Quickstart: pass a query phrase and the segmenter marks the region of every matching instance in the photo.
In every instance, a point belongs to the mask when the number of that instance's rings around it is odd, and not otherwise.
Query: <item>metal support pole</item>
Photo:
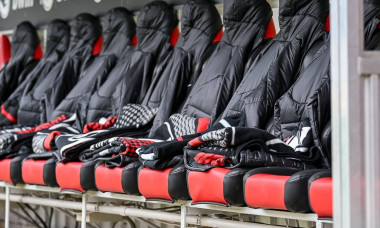
[[[5,189],[6,193],[5,206],[5,223],[4,227],[7,228],[11,227],[10,226],[10,190],[9,186],[6,186]]]
[[[363,21],[363,1],[353,0],[331,0],[331,7],[331,75],[332,125],[332,140],[333,184],[334,226],[347,228],[366,227],[365,220],[365,183],[364,160],[365,156],[364,115],[363,116],[364,104],[363,87],[365,78],[361,76],[358,65],[359,60],[364,48]]]
[[[187,207],[185,205],[181,205],[181,228],[186,228],[187,226],[186,222],[187,212]]]
[[[82,212],[81,217],[82,215],[81,220],[81,228],[86,228],[86,221],[87,205],[87,196],[88,195],[84,194],[82,196],[82,209],[81,214]]]

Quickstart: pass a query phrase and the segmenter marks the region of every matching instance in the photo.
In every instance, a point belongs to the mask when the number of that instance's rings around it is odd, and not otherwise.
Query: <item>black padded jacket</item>
[[[127,55],[133,50],[132,39],[136,32],[136,25],[133,18],[133,14],[124,8],[116,8],[111,10],[102,18],[103,26],[103,44],[101,53],[83,73],[81,76],[79,81],[66,97],[57,107],[49,107],[46,111],[46,115],[49,121],[53,120],[63,114],[70,116],[74,114],[80,102],[88,102],[88,98],[93,94],[107,78],[108,75],[121,56]],[[50,112],[54,109],[53,113]]]
[[[213,2],[209,1],[193,0],[184,5],[182,12],[181,28],[181,35],[163,71],[158,75],[153,75],[153,80],[142,104],[154,108],[160,107],[157,116],[160,119],[166,119],[175,111],[177,111],[178,107],[185,99],[188,93],[189,85],[195,82],[198,76],[197,72],[202,64],[202,60],[215,46],[212,42],[220,36],[223,26],[218,12]],[[118,103],[124,105],[128,102],[132,101],[125,99]]]
[[[35,67],[38,62],[35,55],[37,48],[40,48],[39,44],[40,42],[35,27],[29,22],[23,22],[18,25],[12,38],[11,49],[11,57],[9,61],[5,66],[0,72],[0,104],[4,103],[11,94],[25,78],[28,73]]]
[[[89,14],[79,14],[71,23],[71,35],[69,48],[59,63],[41,80],[35,83],[22,97],[20,103],[20,107],[18,111],[18,124],[27,126],[36,125],[47,120],[41,114],[45,108],[45,104],[56,104],[64,98],[76,83],[82,71],[86,68],[93,58],[93,48],[101,35],[101,27],[99,19]]]
[[[182,114],[199,118],[211,118],[212,122],[222,113],[243,77],[246,62],[252,50],[258,48],[265,39],[266,30],[272,17],[272,11],[270,5],[264,0],[249,1],[245,0],[233,0],[235,1],[226,0],[224,6],[224,22],[225,30],[222,40],[216,48],[211,57],[207,60],[199,77],[192,89],[182,109]],[[158,122],[166,121],[164,118]]]
[[[120,83],[124,80],[128,80],[129,90],[127,91],[134,94],[135,99],[142,99],[148,89],[155,66],[164,60],[172,48],[171,43],[171,35],[178,25],[178,19],[173,8],[163,1],[154,1],[144,6],[138,17],[136,33],[137,35],[137,46],[133,53],[124,56],[109,74],[107,79],[101,86],[90,98],[87,106],[83,105],[78,111],[79,120],[81,125],[95,121],[102,117],[108,117],[113,114],[112,100],[112,96]]]
[[[301,131],[303,127],[310,126],[313,134],[314,145],[318,147],[320,151],[323,151],[320,140],[323,128],[330,119],[330,40],[327,36],[326,38],[315,43],[305,56],[300,71],[298,79],[282,97],[276,101],[274,109],[274,135],[283,140],[291,137]],[[324,165],[329,166],[330,162],[326,160],[328,156],[323,156],[325,160]]]
[[[273,115],[274,105],[277,99],[287,91],[297,78],[299,69],[305,54],[317,40],[321,39],[326,36],[325,25],[326,20],[329,13],[329,0],[284,0],[280,2],[279,15],[280,31],[276,36],[260,53],[246,74],[223,114],[224,117],[238,112],[242,112],[246,114],[246,127],[257,127],[263,129],[271,116]]]
[[[68,48],[70,36],[70,27],[65,21],[59,20],[54,20],[49,23],[47,30],[46,46],[44,56],[35,68],[27,75],[25,79],[9,97],[3,104],[2,107],[3,110],[0,116],[0,126],[10,125],[17,123],[17,112],[19,108],[19,103],[24,91],[28,91],[30,87],[34,85],[36,81],[41,80],[48,74],[62,57]]]

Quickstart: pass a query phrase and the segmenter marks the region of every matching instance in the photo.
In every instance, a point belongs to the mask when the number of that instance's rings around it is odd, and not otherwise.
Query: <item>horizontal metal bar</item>
[[[380,51],[364,51],[358,59],[358,74],[363,75],[376,74],[380,74]]]
[[[87,211],[92,212],[97,212],[111,214],[116,214],[124,216],[140,217],[158,220],[161,220],[179,223],[181,222],[181,215],[177,213],[164,212],[160,211],[156,211],[145,209],[131,208],[123,206],[114,206],[100,205],[92,203],[87,203]],[[248,226],[256,228],[272,228],[277,227],[272,225],[259,224],[221,219],[207,217],[201,216],[196,216],[190,215],[186,217],[186,223],[191,224],[202,226],[216,227],[237,228],[244,228]],[[33,197],[18,195],[11,195],[10,200],[14,202],[26,203],[30,204],[46,206],[51,207],[56,207],[77,210],[81,210],[83,205],[82,206],[82,202],[75,202],[64,200],[59,200],[51,199],[47,200],[43,198]],[[6,198],[5,194],[0,194],[0,199],[4,199]]]
[[[313,213],[297,213],[285,211],[275,210],[261,209],[257,209],[246,207],[236,207],[234,206],[228,207],[210,204],[192,204],[191,201],[186,201],[180,200],[173,203],[162,201],[148,201],[142,196],[137,196],[129,195],[118,193],[104,192],[90,191],[86,193],[89,197],[97,197],[107,199],[112,199],[128,201],[141,202],[145,202],[159,204],[163,204],[177,206],[181,206],[183,205],[192,208],[197,208],[201,209],[214,210],[222,212],[238,213],[243,214],[281,218],[315,222],[318,220],[318,216]],[[8,187],[19,189],[31,191],[39,191],[56,193],[60,193],[60,189],[45,186],[31,185],[26,184],[22,185],[13,186],[4,182],[0,182],[0,187],[10,186]],[[80,195],[80,193],[71,193],[74,195]]]

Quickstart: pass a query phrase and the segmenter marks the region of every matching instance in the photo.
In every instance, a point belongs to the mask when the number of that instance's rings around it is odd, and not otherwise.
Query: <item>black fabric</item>
[[[73,115],[81,102],[88,102],[88,97],[98,89],[104,82],[112,69],[121,57],[130,55],[133,50],[132,39],[136,32],[136,25],[133,18],[133,14],[124,8],[116,8],[111,10],[102,18],[103,26],[103,44],[101,53],[82,74],[79,81],[66,97],[60,103],[57,107],[51,107],[46,114],[48,120],[54,119],[61,114],[65,114],[69,116]],[[55,108],[53,114],[51,112],[53,108]]]
[[[171,141],[165,141],[157,143],[141,146],[136,152],[139,156],[139,160],[143,165],[152,169],[156,169],[163,170],[161,169],[171,168],[179,164],[183,164],[183,149],[187,144],[191,140],[199,136],[203,133],[221,129],[227,126],[241,126],[244,122],[244,115],[237,114],[223,119],[210,128],[204,132],[191,135],[183,136],[175,140]]]
[[[22,178],[22,163],[23,159],[28,155],[24,154],[23,154],[12,159],[9,172],[10,172],[10,176],[11,180],[14,185],[21,184],[25,183],[24,182]]]
[[[187,178],[186,179],[187,172],[186,167],[182,164],[181,164],[172,168],[169,173],[168,178],[168,191],[173,200],[190,200],[191,198],[188,192],[187,181],[186,182]]]
[[[59,187],[59,186],[56,179],[56,162],[57,162],[55,157],[51,157],[53,158],[49,158],[45,163],[43,169],[43,178],[44,182],[47,186],[54,187]]]
[[[23,22],[18,25],[12,38],[11,49],[11,57],[8,63],[1,69],[0,74],[0,103],[4,103],[11,94],[23,81],[29,72],[35,67],[38,62],[34,57],[35,51],[40,41],[34,26],[29,22]]]
[[[229,205],[240,206],[245,206],[246,204],[244,198],[244,194],[242,194],[244,190],[244,184],[243,179],[245,175],[249,170],[249,169],[240,168],[236,168],[227,173],[224,177],[223,182],[223,195],[225,200]]]
[[[284,200],[286,208],[291,211],[295,212],[304,213],[311,212],[312,210],[309,204],[308,192],[308,182],[311,176],[321,171],[317,169],[311,170],[306,170],[296,173],[289,177],[285,184],[284,195]]]
[[[304,57],[307,52],[317,40],[322,39],[326,36],[325,25],[326,19],[329,13],[329,0],[302,0],[298,1],[292,0],[285,0],[280,2],[279,16],[280,30],[274,39],[268,43],[264,49],[259,53],[257,58],[251,66],[232,98],[223,114],[225,116],[238,112],[245,112],[247,116],[246,127],[257,127],[263,129],[273,113],[275,101],[289,89],[296,79],[298,75],[298,71]]]
[[[377,32],[378,30],[378,26],[380,22],[380,2],[377,0],[365,0],[364,3],[364,44],[366,49],[369,50],[375,49],[377,46],[376,40],[378,36]]]
[[[217,117],[222,113],[240,82],[244,75],[245,64],[247,61],[252,49],[257,49],[264,40],[265,33],[272,15],[272,11],[270,5],[264,0],[253,1],[243,0],[226,0],[224,4],[224,19],[225,29],[222,40],[208,60],[205,63],[202,71],[198,79],[194,85],[185,103],[181,113],[193,117],[198,117],[211,118],[211,123],[214,123]],[[154,124],[157,126],[167,119],[161,118]]]
[[[196,81],[198,76],[197,69],[202,68],[202,61],[205,55],[213,49],[215,45],[211,45],[215,37],[222,28],[222,23],[218,12],[213,2],[209,1],[196,0],[190,1],[182,8],[181,34],[177,43],[165,67],[161,72],[157,70],[157,75],[154,75],[152,83],[142,103],[144,105],[156,108],[159,108],[154,125],[152,129],[155,129],[168,119],[171,114],[177,111],[182,104],[189,92],[191,85]],[[121,104],[126,103],[123,100]]]
[[[20,101],[20,107],[18,111],[18,124],[29,126],[32,125],[36,125],[42,122],[46,122],[46,117],[44,114],[44,110],[54,107],[65,97],[78,80],[80,75],[93,59],[92,53],[93,51],[93,47],[101,35],[101,26],[97,18],[89,14],[80,14],[70,23],[71,27],[71,35],[69,47],[62,59],[45,77],[41,77],[22,97]]]
[[[184,161],[186,166],[189,170],[200,171],[205,171],[215,167],[224,167],[229,169],[233,169],[239,167],[251,168],[267,166],[293,167],[299,169],[308,169],[312,168],[319,163],[321,158],[320,151],[313,147],[306,151],[298,151],[299,145],[303,144],[304,140],[300,137],[294,140],[296,144],[285,142],[262,130],[254,128],[231,127],[205,133],[199,137],[190,141],[184,149]]]
[[[274,108],[274,135],[283,140],[298,133],[303,124],[302,123],[306,121],[310,123],[313,134],[314,145],[318,147],[321,152],[324,152],[321,145],[320,139],[323,128],[330,118],[330,40],[326,39],[317,42],[308,52],[303,60],[298,78],[286,93],[276,101]],[[326,154],[322,153],[326,160],[322,165],[326,167],[331,166]]]
[[[136,50],[132,53],[122,57],[119,62],[110,73],[106,81],[93,93],[88,102],[84,103],[78,111],[78,116],[82,126],[86,123],[94,122],[103,117],[108,117],[117,112],[115,105],[119,105],[113,102],[112,97],[118,98],[119,95],[124,97],[124,99],[130,101],[126,103],[141,103],[150,84],[153,72],[156,65],[161,63],[168,54],[171,49],[170,38],[172,32],[179,22],[173,10],[166,2],[160,1],[155,1],[144,6],[138,17],[137,24],[137,45]],[[123,83],[124,79],[126,83]]]
[[[68,48],[70,36],[70,27],[65,21],[59,20],[54,20],[49,23],[47,30],[46,45],[46,50],[43,57],[36,67],[28,74],[22,82],[3,104],[3,108],[17,120],[17,113],[19,108],[20,100],[23,94],[28,92],[34,86],[36,82],[42,80],[54,67],[61,59]],[[15,123],[11,121],[3,115],[0,115],[0,126],[10,125]]]
[[[324,152],[328,158],[328,159],[332,164],[331,155],[331,121],[329,121],[325,126],[322,131],[321,138],[321,142],[322,148]]]
[[[138,161],[128,164],[122,171],[122,176],[121,181],[123,190],[126,194],[133,195],[141,195],[138,188],[138,170],[141,165],[142,164]]]

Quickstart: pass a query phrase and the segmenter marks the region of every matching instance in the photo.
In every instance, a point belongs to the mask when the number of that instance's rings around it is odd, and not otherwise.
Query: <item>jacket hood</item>
[[[70,22],[71,28],[71,36],[69,50],[70,55],[76,55],[82,53],[84,49],[91,48],[92,52],[92,48],[101,35],[102,31],[102,27],[101,26],[98,18],[92,15],[87,13],[83,13],[75,17],[73,21]]]
[[[279,11],[279,23],[281,29],[287,26],[289,20],[293,17],[297,15],[307,15],[316,18],[324,24],[329,13],[329,0],[280,0]]]
[[[181,30],[181,36],[185,38],[188,36],[192,29],[196,29],[201,31],[207,35],[213,38],[223,27],[219,14],[213,2],[206,0],[189,0],[183,7],[182,11]]]
[[[35,28],[30,22],[21,22],[17,27],[15,33],[12,37],[11,54],[11,61],[16,60],[22,58],[33,58],[34,52],[37,46],[39,45],[40,41]]]
[[[271,7],[266,0],[224,0],[224,15],[223,17],[225,29],[223,37],[223,41],[230,43],[235,43],[244,46],[252,37],[257,35],[257,28],[253,29],[253,26],[261,28],[261,32],[265,34],[268,24],[273,15]]]
[[[371,39],[373,35],[377,29],[378,25],[380,22],[380,1],[378,0],[365,0],[364,3],[364,26],[365,44],[367,44]]]
[[[138,17],[137,22],[137,33],[138,47],[143,48],[146,46],[151,46],[152,40],[154,44],[155,43],[161,43],[158,41],[153,41],[155,40],[164,38],[168,40],[170,39],[170,36],[173,30],[178,24],[178,19],[175,13],[174,14],[174,9],[165,2],[161,1],[154,1],[144,6]]]
[[[102,17],[103,27],[103,39],[102,54],[113,53],[117,55],[124,50],[127,45],[131,45],[133,37],[136,32],[136,24],[133,18],[133,14],[125,8],[115,8],[110,10],[106,15]]]
[[[47,30],[46,47],[44,58],[52,61],[56,61],[60,59],[64,54],[66,52],[69,45],[70,35],[70,26],[65,21],[61,20],[53,20],[53,21],[49,23]]]

